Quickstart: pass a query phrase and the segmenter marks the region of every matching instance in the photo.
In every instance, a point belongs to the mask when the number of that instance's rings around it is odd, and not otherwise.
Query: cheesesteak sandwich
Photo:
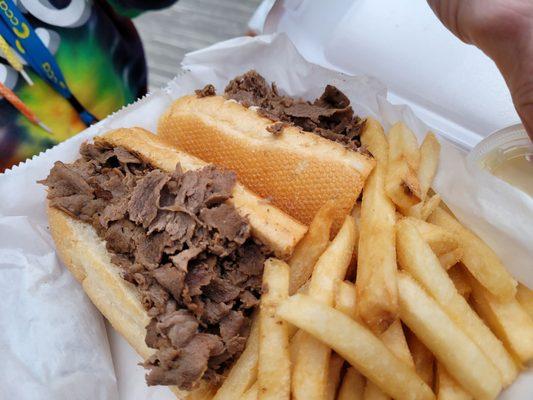
[[[203,399],[219,384],[245,347],[250,328],[250,317],[260,298],[263,263],[269,255],[287,258],[306,231],[306,227],[249,191],[236,181],[236,173],[203,162],[187,154],[171,148],[151,133],[136,128],[116,130],[81,146],[79,159],[69,164],[56,162],[48,177],[41,182],[48,187],[48,213],[51,232],[62,260],[80,283],[87,294],[102,313],[143,358],[149,385],[168,385],[181,398]]]
[[[335,200],[336,226],[338,228],[360,194],[365,180],[375,164],[373,158],[360,147],[359,136],[363,130],[379,130],[379,124],[372,119],[362,120],[355,116],[349,100],[342,92],[329,84],[321,96],[312,102],[281,95],[275,84],[268,85],[264,78],[253,70],[231,81],[225,89],[223,96],[216,96],[214,87],[210,85],[192,95],[183,97],[175,101],[161,117],[158,126],[158,134],[174,146],[207,161],[236,171],[240,182],[305,224],[309,224],[320,207],[330,200]]]

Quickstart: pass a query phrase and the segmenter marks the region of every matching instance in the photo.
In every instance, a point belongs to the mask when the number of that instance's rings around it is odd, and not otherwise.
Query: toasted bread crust
[[[338,228],[357,199],[365,181],[375,163],[371,156],[348,150],[339,144],[293,126],[285,127],[280,135],[274,135],[265,129],[273,122],[259,115],[253,109],[247,108],[232,100],[227,100],[220,96],[199,97],[193,96],[184,96],[173,103],[160,118],[157,134],[176,147],[209,162],[237,171],[239,181],[264,198],[271,198],[274,204],[303,223],[308,225],[317,211],[328,200],[335,199],[337,206],[335,221]]]

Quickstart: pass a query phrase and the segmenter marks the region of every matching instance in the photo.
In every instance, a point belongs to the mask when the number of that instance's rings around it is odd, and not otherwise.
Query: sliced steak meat
[[[167,264],[163,266],[158,268],[153,271],[153,276],[158,283],[169,292],[170,292],[175,299],[180,299],[182,291],[184,286],[185,280],[186,271],[176,267],[171,264]]]
[[[225,89],[224,96],[229,99],[236,100],[246,107],[258,107],[258,113],[276,123],[266,128],[275,135],[280,135],[286,125],[295,125],[306,131],[312,132],[333,141],[340,143],[349,149],[358,151],[360,147],[359,137],[365,122],[355,115],[349,100],[340,90],[330,84],[326,86],[322,95],[312,102],[279,94],[275,84],[269,86],[264,78],[255,71],[252,70],[232,80]]]
[[[208,298],[217,303],[226,303],[236,299],[239,295],[242,289],[236,286],[235,286],[228,280],[217,277],[214,277],[211,281],[205,288],[203,292]]]
[[[143,235],[142,229],[140,229],[132,222],[126,219],[122,219],[111,224],[104,234],[104,237],[108,250],[118,253],[130,253],[134,251],[136,247],[136,242],[137,236]]]
[[[250,309],[258,305],[260,300],[249,291],[247,290],[243,292],[242,292],[240,296],[240,300],[242,304],[242,308],[245,309]]]
[[[197,263],[188,270],[185,280],[186,287],[185,288],[185,292],[183,296],[186,301],[194,296],[197,296],[203,294],[204,288],[206,286],[215,278],[217,274],[213,267],[210,263],[205,262]]]
[[[118,146],[113,149],[114,154],[117,158],[120,163],[123,164],[141,164],[141,160],[135,156],[130,152],[123,147],[119,146]]]
[[[214,86],[211,84],[207,84],[203,89],[199,90],[195,90],[195,93],[198,98],[201,98],[210,96],[214,96],[216,95],[216,91]]]
[[[242,245],[250,235],[250,227],[246,220],[238,214],[234,207],[224,203],[215,207],[209,208],[203,208],[200,212],[200,219],[205,222],[208,226],[217,230],[223,237]]]
[[[244,327],[247,325],[248,321],[241,311],[230,311],[230,313],[221,321],[220,326],[220,335],[225,342],[229,340],[234,337],[239,336]]]
[[[147,173],[137,184],[132,193],[131,198],[128,204],[128,211],[130,219],[134,222],[141,225],[146,228],[150,225],[155,218],[157,214],[161,190],[170,178],[167,174],[159,170],[154,170]]]
[[[156,330],[159,335],[169,338],[173,346],[180,348],[187,344],[195,335],[199,326],[199,324],[195,317],[189,312],[185,310],[178,310],[170,313],[166,314],[160,318],[160,322],[156,323]]]
[[[147,376],[147,383],[150,385],[160,384],[160,379],[165,379],[165,384],[169,385],[173,384],[183,389],[188,390],[192,389],[204,374],[208,367],[208,361],[210,357],[217,356],[224,352],[224,346],[220,337],[210,334],[201,333],[194,336],[185,347],[184,346],[178,354],[171,352],[158,357],[154,357],[154,361],[149,363],[147,367],[152,370]],[[163,366],[174,363],[176,367],[169,370],[172,374],[167,373],[157,379],[152,376],[161,374],[165,371],[159,371],[162,367],[157,366],[158,363]]]
[[[157,351],[144,364],[149,371],[146,381],[151,385],[176,385],[182,389],[192,389],[202,378],[216,385],[244,348],[249,332],[250,316],[259,299],[263,264],[270,252],[251,238],[249,224],[226,200],[230,199],[236,180],[235,173],[208,166],[200,170],[183,172],[178,164],[172,174],[153,168],[124,148],[100,144],[83,144],[80,150],[82,158],[71,164],[56,163],[49,175],[42,183],[48,186],[48,198],[51,205],[93,226],[100,237],[105,240],[112,262],[121,268],[123,278],[135,286],[139,293],[141,302],[151,319],[146,328],[145,343]]]
[[[206,299],[203,305],[203,311],[201,315],[202,321],[212,325],[217,324],[227,315],[233,307],[234,303],[228,303],[230,304],[223,303],[219,303]]]
[[[150,270],[152,270],[158,267],[163,257],[165,247],[171,243],[171,239],[167,232],[162,232],[146,236],[143,240],[138,243],[135,253],[135,260]]]
[[[186,271],[188,270],[188,265],[189,261],[197,257],[201,253],[206,249],[199,247],[191,247],[182,251],[176,255],[169,257],[172,262],[179,270]]]

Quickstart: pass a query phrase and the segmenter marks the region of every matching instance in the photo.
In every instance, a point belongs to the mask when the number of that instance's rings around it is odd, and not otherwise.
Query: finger
[[[470,42],[464,32],[464,22],[461,14],[464,14],[464,9],[465,5],[459,0],[428,0],[429,5],[435,14],[446,27],[460,39],[468,44]]]
[[[526,79],[514,88],[511,88],[512,95],[514,104],[525,128],[530,138],[533,140],[533,75],[529,74]]]

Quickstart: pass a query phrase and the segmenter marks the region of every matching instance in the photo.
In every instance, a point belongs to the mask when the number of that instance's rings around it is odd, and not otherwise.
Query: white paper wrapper
[[[55,160],[70,161],[77,157],[78,147],[82,141],[113,128],[139,126],[155,131],[158,117],[173,99],[213,82],[220,93],[228,80],[241,73],[254,68],[289,94],[310,98],[318,96],[327,82],[334,84],[350,96],[357,114],[378,117],[386,128],[398,120],[404,120],[421,139],[428,129],[407,107],[394,106],[386,101],[386,88],[374,79],[363,77],[349,77],[306,62],[283,35],[234,39],[188,55],[183,64],[188,71],[175,78],[166,88],[126,108],[64,143],[0,177],[0,287],[5,299],[0,305],[0,346],[3,356],[0,360],[0,390],[18,399],[115,399],[118,393],[119,399],[172,399],[170,392],[164,388],[146,388],[141,367],[135,365],[141,360],[110,327],[109,336],[118,385],[116,385],[106,337],[101,318],[90,304],[79,287],[57,260],[47,228],[44,187],[34,182],[46,176]],[[466,170],[465,153],[447,142],[441,134],[442,151],[440,171],[434,186],[458,217],[492,245],[516,277],[533,287],[533,271],[530,267],[533,250],[528,242],[533,235],[533,201],[512,187],[486,174]],[[531,399],[533,377],[530,370],[502,395],[502,399]]]

